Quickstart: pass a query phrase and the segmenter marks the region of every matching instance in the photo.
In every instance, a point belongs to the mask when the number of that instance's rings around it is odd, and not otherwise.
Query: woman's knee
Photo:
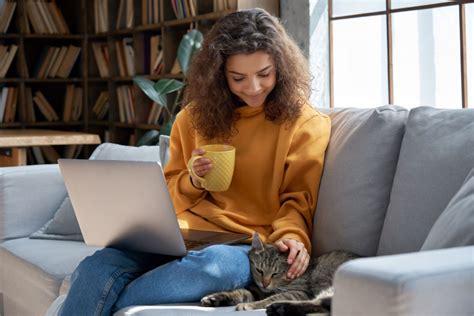
[[[234,280],[237,282],[246,282],[250,275],[250,268],[247,254],[249,248],[245,246],[213,245],[198,252],[193,256],[192,260],[196,261],[196,266],[200,267],[202,272],[207,274],[208,277],[220,280]]]

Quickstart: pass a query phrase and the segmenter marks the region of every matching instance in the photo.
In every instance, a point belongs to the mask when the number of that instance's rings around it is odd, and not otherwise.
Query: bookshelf
[[[102,140],[122,144],[134,144],[147,130],[160,129],[160,117],[150,120],[153,104],[132,82],[134,75],[144,76],[152,80],[166,78],[183,79],[183,75],[174,69],[176,51],[183,35],[191,28],[198,28],[204,35],[217,19],[233,11],[254,7],[262,7],[275,15],[279,15],[279,0],[54,0],[0,0],[0,76],[0,94],[0,129],[18,129],[32,128],[87,132],[99,134]],[[81,156],[87,157],[94,148],[90,144],[81,151]],[[9,66],[5,65],[9,53],[13,55]],[[57,148],[60,154],[67,149]],[[30,163],[35,163],[34,159],[29,159]]]

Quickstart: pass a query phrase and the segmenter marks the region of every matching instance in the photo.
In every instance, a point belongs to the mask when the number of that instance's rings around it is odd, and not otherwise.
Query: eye
[[[272,278],[277,276],[279,274],[277,273],[273,273],[271,276]]]
[[[256,271],[260,274],[263,275],[263,271],[261,269],[257,268],[256,267]]]
[[[233,78],[232,77],[233,81],[238,82],[242,81],[244,78]]]
[[[267,77],[271,74],[269,73],[262,73],[264,74],[259,74],[260,77]]]

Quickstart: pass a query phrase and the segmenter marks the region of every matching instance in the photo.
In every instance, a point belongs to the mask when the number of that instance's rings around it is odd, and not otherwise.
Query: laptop
[[[198,250],[214,244],[234,244],[250,237],[244,234],[210,231],[184,230],[180,229],[173,204],[169,194],[165,178],[160,164],[156,162],[100,160],[69,159],[59,159],[58,163],[86,245],[105,247],[109,246],[136,251],[176,256],[184,256],[188,250]]]

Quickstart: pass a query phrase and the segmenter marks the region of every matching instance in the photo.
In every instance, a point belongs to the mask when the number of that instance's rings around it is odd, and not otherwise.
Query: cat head
[[[249,257],[251,270],[255,284],[264,292],[274,292],[278,290],[291,282],[291,279],[287,278],[287,274],[289,266],[287,262],[287,254],[280,252],[276,246],[263,243],[259,237],[258,233],[254,233],[252,243],[252,247],[249,253]]]

